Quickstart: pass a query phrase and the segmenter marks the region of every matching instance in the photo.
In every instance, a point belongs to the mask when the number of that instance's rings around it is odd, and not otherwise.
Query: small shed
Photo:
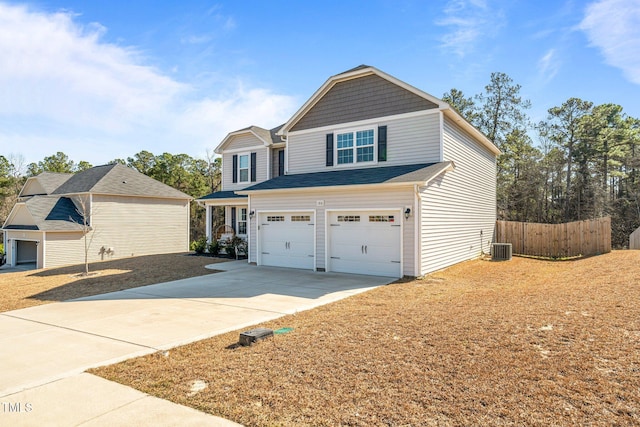
[[[630,234],[629,241],[629,249],[640,249],[640,227]]]

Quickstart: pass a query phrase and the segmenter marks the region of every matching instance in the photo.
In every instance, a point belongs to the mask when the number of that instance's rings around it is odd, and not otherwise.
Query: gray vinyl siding
[[[273,178],[279,176],[279,151],[284,150],[280,148],[277,149],[275,149],[271,150],[271,176],[268,178]]]
[[[440,130],[439,113],[407,117],[395,118],[384,118],[374,124],[367,126],[336,126],[335,132],[345,131],[355,128],[359,129],[372,128],[377,132],[377,126],[387,126],[387,162],[354,163],[348,166],[343,165],[327,167],[325,162],[326,134],[333,130],[327,130],[290,135],[288,139],[288,174],[317,172],[350,168],[359,168],[435,162],[440,161]]]
[[[292,131],[308,129],[330,125],[388,116],[429,109],[437,108],[436,104],[376,75],[368,75],[336,83],[293,127]]]
[[[270,195],[250,195],[250,209],[255,210],[256,215],[250,219],[249,242],[249,262],[257,262],[257,220],[259,211],[290,211],[294,210],[315,212],[316,244],[316,268],[325,269],[325,254],[326,233],[325,214],[327,210],[341,209],[366,210],[403,209],[410,206],[413,210],[415,196],[413,188],[408,186],[389,189],[378,188],[369,190],[329,190],[319,193],[274,193]],[[415,276],[415,232],[414,215],[407,220],[403,218],[403,275]],[[325,206],[317,206],[317,201],[323,201]]]
[[[246,151],[235,153],[224,153],[222,157],[223,175],[223,183],[222,190],[226,191],[239,190],[269,179],[268,174],[268,162],[269,148],[262,146],[258,147],[254,146]],[[256,152],[256,182],[233,183],[233,155],[248,154],[252,152]]]
[[[244,134],[242,135],[233,136],[233,140],[229,142],[225,149],[226,150],[251,149],[264,146],[264,142],[259,139],[253,134]]]
[[[189,202],[185,200],[111,196],[93,196],[93,205],[92,232],[88,235],[90,243],[89,252],[89,262],[104,260],[155,254],[185,252],[189,250]],[[84,263],[84,242],[82,233],[52,233],[47,233],[46,252],[46,267],[52,267]],[[101,253],[101,247],[114,249],[112,255]]]
[[[495,156],[475,141],[464,131],[448,119],[444,118],[443,152],[445,161],[452,160],[455,164],[455,170],[442,175],[421,190],[422,199],[421,206],[422,223],[421,228],[422,243],[421,248],[422,268],[421,275],[479,256],[483,252],[489,252],[496,222],[496,163]]]
[[[46,267],[48,268],[78,264],[83,264],[85,255],[84,248],[84,238],[82,232],[56,232],[47,234],[46,251]],[[91,240],[93,233],[87,234],[87,241],[90,242],[88,253],[90,262],[96,261],[96,255],[101,246],[96,246]]]

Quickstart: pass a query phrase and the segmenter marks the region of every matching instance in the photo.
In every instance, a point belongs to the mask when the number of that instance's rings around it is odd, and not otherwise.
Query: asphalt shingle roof
[[[190,196],[143,174],[133,169],[120,164],[112,164],[90,168],[71,177],[52,193],[59,195],[69,194],[88,193],[169,198],[190,199]]]
[[[39,174],[36,178],[38,182],[45,190],[46,194],[50,194],[63,184],[69,179],[73,176],[73,174],[67,173],[60,173],[44,172]]]
[[[33,218],[35,225],[29,225],[13,224],[6,227],[8,229],[38,230],[45,231],[82,231],[81,225],[83,222],[81,211],[71,199],[67,197],[53,196],[34,196],[25,202],[26,207]]]
[[[215,192],[202,197],[197,200],[209,200],[235,198],[245,198],[249,197],[245,195],[239,195],[234,192],[234,191],[218,191],[220,192]]]
[[[452,165],[452,162],[440,162],[438,163],[426,163],[407,165],[353,169],[301,174],[283,175],[238,191],[255,191],[266,190],[323,187],[354,185],[366,185],[375,184],[425,182],[441,173]]]

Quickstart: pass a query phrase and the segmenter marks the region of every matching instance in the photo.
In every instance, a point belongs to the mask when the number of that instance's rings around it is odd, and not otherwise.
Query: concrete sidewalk
[[[241,329],[288,314],[322,305],[391,282],[391,278],[316,272],[278,268],[250,266],[244,260],[213,265],[224,272],[63,302],[0,313],[0,425],[188,425],[191,419],[195,425],[222,425],[229,422],[139,392],[82,372],[87,369],[170,348],[233,330]],[[181,417],[177,423],[170,414]]]

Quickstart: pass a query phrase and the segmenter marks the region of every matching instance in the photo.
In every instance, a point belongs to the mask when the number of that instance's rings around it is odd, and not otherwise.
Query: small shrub
[[[200,254],[204,253],[207,247],[207,242],[206,237],[203,237],[191,243],[191,249],[197,253],[195,254]]]
[[[219,254],[220,250],[220,245],[218,241],[217,240],[213,240],[213,241],[209,243],[208,248],[208,253],[213,256],[217,256]]]

